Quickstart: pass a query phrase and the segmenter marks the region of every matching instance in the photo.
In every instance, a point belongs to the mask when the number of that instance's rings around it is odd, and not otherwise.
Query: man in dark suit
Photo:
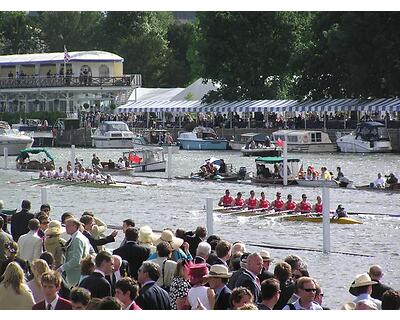
[[[247,257],[248,259],[249,254],[247,251],[240,256],[240,269],[239,269],[236,271],[234,271],[228,282],[227,287],[231,290],[233,290],[236,286],[236,282],[237,280],[240,276],[246,269]]]
[[[13,238],[15,242],[18,242],[18,240],[20,236],[29,232],[28,224],[29,220],[33,219],[35,215],[29,212],[31,208],[31,202],[28,200],[23,200],[21,206],[22,210],[11,217],[11,233]]]
[[[294,292],[294,283],[292,280],[292,270],[290,264],[286,262],[279,262],[275,265],[274,272],[274,276],[280,283],[280,287],[281,293],[278,302],[274,305],[274,310],[281,310],[285,307],[289,300],[292,296]]]
[[[192,236],[187,233],[185,239],[185,241],[189,243],[189,250],[193,258],[196,254],[196,251],[198,246],[200,242],[205,241],[205,240],[207,236],[207,230],[205,227],[199,226],[198,226],[195,231],[193,236]]]
[[[171,310],[170,299],[168,293],[156,284],[156,282],[160,275],[160,268],[158,264],[149,261],[145,261],[139,269],[138,276],[138,281],[141,286],[139,296],[136,300],[137,305],[144,310]]]
[[[263,268],[261,272],[258,276],[260,283],[269,278],[273,278],[275,276],[269,270],[270,265],[273,260],[270,256],[269,252],[265,250],[261,250],[260,253],[261,258],[262,256],[263,262]]]
[[[208,275],[208,281],[210,288],[214,290],[215,294],[215,299],[214,310],[227,310],[231,308],[230,301],[231,291],[226,285],[229,278],[232,274],[228,272],[228,267],[221,265],[218,264],[211,266],[210,271]]]
[[[263,266],[263,262],[261,256],[257,253],[253,253],[248,256],[245,270],[239,277],[236,282],[235,287],[244,287],[248,289],[252,292],[255,303],[260,301],[261,295],[261,289],[260,282],[258,278]]]
[[[227,260],[228,262],[231,256],[231,245],[228,241],[222,240],[220,241],[219,241],[215,248],[215,253],[216,251],[217,258],[212,264],[212,265],[216,264],[220,264],[224,265],[228,267]]]
[[[384,274],[382,267],[378,265],[374,265],[370,267],[369,272],[368,272],[371,278],[371,280],[377,282],[377,283],[372,285],[372,290],[371,297],[380,300],[382,300],[382,296],[385,291],[389,290],[393,289],[392,288],[380,282],[381,279],[383,278]]]
[[[127,261],[122,259],[121,257],[117,255],[113,255],[114,263],[114,272],[111,274],[106,276],[107,281],[109,282],[111,286],[112,296],[116,295],[115,294],[115,286],[118,280],[125,277],[129,277],[129,266]]]
[[[278,280],[274,278],[268,278],[261,283],[261,295],[262,299],[261,303],[257,303],[257,306],[259,310],[272,310],[279,299],[280,295],[280,284]]]
[[[105,251],[101,251],[96,255],[95,262],[96,269],[94,271],[91,275],[83,280],[82,281],[79,286],[84,288],[90,291],[92,298],[102,298],[107,296],[111,296],[111,286],[108,280],[104,277],[113,273],[114,260],[112,255]]]
[[[80,218],[80,222],[84,225],[84,229],[82,233],[87,237],[92,247],[97,254],[98,252],[98,246],[100,246],[113,242],[115,242],[115,237],[116,237],[118,233],[115,229],[109,236],[103,238],[97,239],[94,238],[90,232],[95,224],[95,221],[93,217],[89,215],[84,215]]]
[[[45,299],[37,304],[33,305],[32,310],[71,310],[72,308],[71,302],[63,298],[59,297],[58,292],[60,288],[61,282],[61,277],[59,273],[55,271],[50,271],[45,273],[41,277],[41,281],[42,289]]]
[[[137,244],[137,242],[139,231],[136,227],[130,227],[125,230],[126,243],[122,246],[114,250],[112,254],[118,255],[124,260],[128,261],[129,267],[129,273],[133,278],[137,279],[138,275],[138,270],[142,263],[147,260],[150,254],[150,249]]]

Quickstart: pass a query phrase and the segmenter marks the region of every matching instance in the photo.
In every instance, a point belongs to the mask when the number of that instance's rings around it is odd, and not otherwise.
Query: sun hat
[[[351,286],[353,288],[366,286],[378,283],[376,281],[372,281],[370,277],[367,273],[363,273],[356,276],[356,278],[353,282]]]
[[[356,306],[357,305],[353,302],[347,302],[349,303],[345,303],[341,308],[341,310],[354,310]]]
[[[60,222],[56,220],[52,220],[48,225],[48,227],[45,232],[46,237],[47,236],[54,235],[60,235],[65,232],[65,228],[61,226],[61,222]]]
[[[207,264],[203,263],[199,264],[194,264],[189,267],[189,273],[191,280],[198,280],[206,277],[209,273],[207,266]]]
[[[183,244],[184,240],[176,237],[174,236],[173,232],[167,229],[165,230],[163,230],[163,231],[158,239],[154,241],[154,245],[156,245],[163,241],[169,242],[172,247],[174,251],[175,250],[179,249],[182,244]]]
[[[211,266],[209,273],[207,276],[209,278],[230,278],[232,274],[233,273],[229,273],[229,271],[227,267],[223,265],[219,264],[216,264]]]
[[[269,252],[265,250],[261,250],[260,253],[259,253],[263,260],[264,261],[272,261],[273,259],[271,257]]]
[[[154,236],[152,230],[149,226],[142,226],[139,230],[138,241],[141,243],[148,243],[152,244],[153,242],[153,238]]]

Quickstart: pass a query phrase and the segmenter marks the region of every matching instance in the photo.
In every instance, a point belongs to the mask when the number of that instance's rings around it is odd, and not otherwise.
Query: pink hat
[[[190,281],[192,284],[196,284],[203,281],[205,279],[209,272],[206,264],[204,263],[200,263],[202,264],[195,264],[189,267],[189,271]]]

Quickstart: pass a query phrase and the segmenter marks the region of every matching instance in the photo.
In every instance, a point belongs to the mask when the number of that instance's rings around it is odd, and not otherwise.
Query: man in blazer
[[[11,216],[11,233],[13,238],[15,242],[18,242],[18,240],[20,236],[29,232],[28,224],[29,220],[33,219],[35,215],[29,212],[31,208],[31,202],[28,200],[23,200],[21,206],[22,210],[19,212]]]
[[[138,275],[138,270],[142,263],[147,260],[150,254],[150,249],[137,244],[137,242],[139,231],[136,227],[128,227],[125,232],[126,242],[124,245],[114,250],[112,254],[118,255],[124,260],[128,261],[129,267],[129,273],[133,278],[137,279]]]
[[[65,226],[67,233],[71,236],[70,240],[66,243],[65,262],[59,269],[61,272],[65,272],[65,279],[69,286],[72,286],[78,283],[81,275],[80,268],[80,260],[88,255],[90,251],[90,244],[88,239],[79,231],[80,223],[77,219],[74,218],[66,219]]]
[[[39,259],[39,258],[43,251],[43,242],[37,233],[40,224],[38,219],[31,219],[28,223],[28,227],[30,231],[28,233],[21,236],[18,241],[19,250],[18,255],[21,259],[28,261],[30,264],[35,259]]]
[[[229,279],[232,274],[228,272],[228,268],[223,265],[217,264],[211,266],[210,271],[208,275],[208,282],[211,289],[213,289],[216,295],[215,298],[214,310],[227,310],[231,308],[230,301],[231,291],[226,285]]]
[[[45,299],[37,304],[33,305],[32,310],[72,310],[71,302],[65,299],[61,298],[58,294],[60,287],[62,279],[59,273],[54,271],[50,271],[45,273],[41,277],[41,282],[43,293]]]
[[[104,246],[106,244],[113,242],[115,242],[115,238],[118,233],[119,232],[115,230],[108,236],[99,238],[95,238],[91,233],[95,224],[95,221],[93,217],[89,215],[83,215],[80,219],[80,221],[83,225],[84,229],[82,233],[83,233],[83,235],[87,237],[92,247],[97,254],[99,252],[98,247]]]
[[[258,253],[251,253],[247,259],[246,268],[242,274],[240,275],[235,284],[235,287],[241,287],[239,286],[245,287],[251,291],[253,295],[255,303],[259,302],[261,297],[261,289],[260,282],[257,276],[261,273],[263,266],[263,261],[261,257]]]
[[[160,275],[160,268],[155,262],[145,261],[141,266],[138,271],[138,281],[141,286],[138,298],[136,300],[137,305],[144,310],[171,310],[170,299],[168,293],[156,284],[156,282]]]
[[[96,269],[94,271],[90,276],[82,280],[79,286],[84,288],[90,291],[92,298],[101,298],[112,295],[111,286],[109,282],[105,277],[113,273],[114,269],[114,260],[112,255],[106,251],[101,251],[96,255],[95,262]]]

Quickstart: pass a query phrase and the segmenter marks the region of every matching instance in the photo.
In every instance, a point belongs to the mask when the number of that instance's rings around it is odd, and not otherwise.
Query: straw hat
[[[206,276],[209,278],[230,278],[232,274],[233,273],[229,273],[228,268],[225,266],[220,264],[216,264],[211,266],[209,274]]]
[[[351,286],[353,288],[365,286],[366,286],[378,283],[376,281],[372,281],[370,277],[367,273],[362,273],[364,274],[359,274],[353,282]]]
[[[357,305],[353,302],[347,302],[349,303],[345,303],[341,308],[341,310],[354,310],[356,306]]]
[[[170,243],[173,249],[174,250],[175,250],[179,249],[182,244],[183,244],[184,240],[179,238],[175,237],[172,231],[165,229],[167,230],[163,230],[160,237],[156,240],[154,241],[154,245],[156,245],[163,241]]]
[[[65,232],[65,228],[61,226],[61,224],[60,222],[56,220],[52,220],[49,224],[47,230],[46,228],[45,235],[48,236],[55,235],[59,235]]]
[[[141,243],[153,243],[153,238],[154,236],[152,230],[149,226],[144,226],[139,229],[138,241]]]
[[[260,253],[259,253],[263,260],[264,261],[273,261],[273,259],[271,257],[269,252],[265,250],[261,250]]]

